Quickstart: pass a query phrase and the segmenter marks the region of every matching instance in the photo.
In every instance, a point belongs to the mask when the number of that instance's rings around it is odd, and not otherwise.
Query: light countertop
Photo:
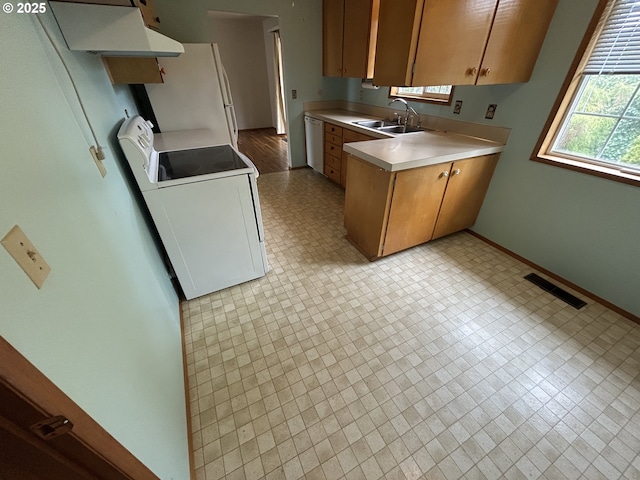
[[[394,136],[356,125],[351,122],[378,118],[344,110],[322,110],[306,112],[307,115],[373,136],[381,139],[343,144],[343,150],[388,171],[397,171],[420,167],[502,152],[506,148],[503,144],[479,138],[445,131],[428,131],[398,135]]]

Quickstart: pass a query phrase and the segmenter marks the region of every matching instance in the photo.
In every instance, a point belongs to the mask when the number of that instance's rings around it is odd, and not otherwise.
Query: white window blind
[[[584,74],[640,74],[640,0],[617,0],[608,16],[585,68]]]

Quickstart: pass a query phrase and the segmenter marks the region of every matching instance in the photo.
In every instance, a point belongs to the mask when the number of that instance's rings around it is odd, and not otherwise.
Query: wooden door
[[[0,335],[0,480],[75,480],[79,479],[114,480],[158,480],[156,476],[10,345]],[[61,415],[71,422],[72,428],[67,433],[44,440],[32,430],[33,426],[43,420]],[[43,427],[40,431],[47,433],[47,429]]]
[[[347,230],[347,238],[359,248],[370,260],[381,256],[382,239],[388,216],[388,210],[392,189],[392,179],[396,174],[375,166],[349,154],[348,160],[347,185],[345,196],[345,226]]]
[[[415,62],[415,68],[411,85],[419,86],[430,85],[459,85],[474,84],[480,67],[496,6],[498,0],[425,0]]]
[[[323,0],[323,75],[326,76],[338,77],[342,76],[342,56],[343,34],[344,12],[344,0]]]
[[[343,51],[342,62],[342,77],[370,78],[373,76],[373,70],[377,32],[379,5],[379,0],[347,0],[344,4],[343,38],[342,47]]]
[[[415,58],[424,0],[380,0],[380,6],[374,72],[374,84],[388,86],[403,86],[411,84],[412,74],[412,69]]]
[[[500,0],[478,78],[477,84],[492,84],[526,82],[530,78],[557,4],[557,0]]]
[[[448,182],[432,238],[438,238],[468,228],[474,224],[481,207],[492,177],[499,155],[490,155],[457,161],[453,163]]]
[[[438,214],[447,183],[448,175],[452,165],[448,163],[397,172],[395,181],[383,251],[383,255],[388,255],[426,242],[431,239]]]
[[[0,416],[0,479],[5,480],[92,480],[98,478],[73,464],[69,464],[63,459],[54,454],[50,455],[43,450],[47,448],[44,444],[41,449],[28,441],[23,437],[29,434],[23,431],[13,423]],[[6,396],[1,398],[4,402]]]

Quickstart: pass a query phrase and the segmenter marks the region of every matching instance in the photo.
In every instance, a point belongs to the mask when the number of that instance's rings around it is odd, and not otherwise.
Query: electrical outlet
[[[294,89],[292,91],[292,99],[297,99],[297,91],[298,90]]]
[[[485,117],[487,119],[493,119],[497,108],[497,104],[490,104],[486,112]]]
[[[455,114],[459,114],[461,113],[462,103],[463,103],[462,100],[457,100],[455,103],[454,109],[453,112]]]
[[[362,89],[360,89],[359,94],[359,100],[361,100],[362,102],[364,95],[364,90]]]
[[[317,95],[319,96],[317,97],[321,97],[323,95],[323,91],[322,89],[318,89]]]
[[[42,287],[51,269],[49,266],[29,240],[19,226],[15,225],[0,242],[12,257],[29,277],[39,290]]]

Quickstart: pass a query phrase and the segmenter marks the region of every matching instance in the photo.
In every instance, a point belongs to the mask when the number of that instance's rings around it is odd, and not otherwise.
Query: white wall
[[[248,129],[263,128],[273,126],[272,120],[267,62],[265,55],[265,42],[262,18],[241,16],[234,18],[220,18],[210,15],[211,41],[218,44],[222,60],[228,75],[232,91],[239,130]]]
[[[597,0],[562,0],[558,6],[531,79],[528,83],[507,85],[455,87],[454,100],[463,100],[462,113],[454,116],[452,106],[438,106],[412,103],[418,112],[478,123],[487,123],[512,129],[506,149],[502,154],[474,230],[486,237],[618,306],[640,317],[640,296],[638,290],[640,283],[640,188],[535,162],[529,160],[597,4]],[[386,107],[388,89],[363,90],[363,102]],[[344,97],[358,103],[361,83],[355,79],[343,82]],[[484,120],[484,114],[488,105],[498,104],[494,121]]]
[[[178,302],[149,232],[120,170],[115,134],[126,108],[135,112],[127,87],[112,87],[98,56],[68,51],[50,14],[41,15],[62,49],[106,155],[107,175],[103,180],[88,152],[87,131],[65,74],[33,15],[0,14],[0,70],[0,121],[0,237],[4,235],[18,223],[53,269],[41,291],[35,287],[4,249],[0,249],[0,334],[157,475],[163,479],[188,479],[187,433]]]

